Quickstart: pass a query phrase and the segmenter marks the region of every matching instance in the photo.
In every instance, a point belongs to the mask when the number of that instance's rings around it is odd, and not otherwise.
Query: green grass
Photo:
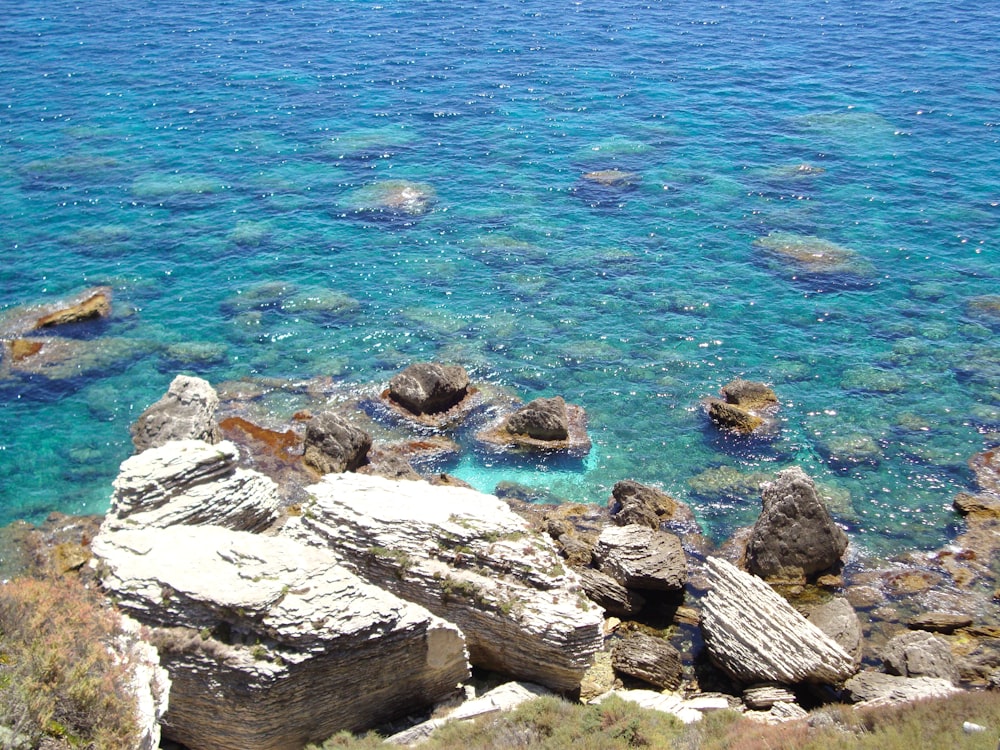
[[[426,750],[613,750],[635,748],[674,750],[921,750],[925,748],[947,748],[951,750],[995,750],[1000,734],[1000,693],[972,692],[945,699],[928,700],[893,709],[857,711],[848,706],[832,706],[814,712],[815,728],[802,721],[773,726],[759,724],[730,711],[708,713],[701,723],[685,726],[672,717],[614,698],[599,706],[580,705],[552,697],[535,699],[508,713],[445,725],[420,747]],[[373,733],[358,738],[343,732],[316,748],[360,750],[388,747]],[[962,723],[972,722],[988,728],[983,733],[965,734]]]

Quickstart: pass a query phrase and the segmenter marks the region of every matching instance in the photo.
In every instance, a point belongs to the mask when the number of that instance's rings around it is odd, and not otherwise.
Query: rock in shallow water
[[[747,567],[750,572],[763,577],[789,577],[810,576],[830,568],[840,560],[848,545],[847,536],[833,521],[816,491],[815,483],[798,466],[780,472],[774,482],[764,484],[761,494],[763,506],[761,515],[754,525],[747,548]]]

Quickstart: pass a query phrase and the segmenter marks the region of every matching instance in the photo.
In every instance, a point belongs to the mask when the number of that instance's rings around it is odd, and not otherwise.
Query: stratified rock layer
[[[840,646],[807,620],[762,580],[740,570],[723,559],[709,557],[706,562],[709,592],[705,598],[701,625],[712,660],[736,681],[748,684],[771,681],[786,684],[806,682],[837,683],[849,678],[856,670],[854,660]]]
[[[424,707],[447,696],[469,675],[462,636],[458,629],[418,607],[359,580],[330,550],[306,546],[286,538],[257,535],[208,526],[176,526],[164,529],[125,529],[100,533],[93,543],[105,588],[126,612],[150,627],[172,681],[169,710],[164,718],[164,735],[192,748],[228,750],[297,750],[307,743],[320,741],[341,730],[359,730]]]
[[[215,420],[219,402],[216,392],[208,382],[200,378],[178,375],[171,383],[165,395],[142,413],[132,428],[132,439],[137,451],[160,446],[172,440],[194,439],[214,443],[221,439],[221,434]]]
[[[763,510],[753,528],[747,548],[747,567],[750,572],[763,577],[809,576],[828,569],[840,560],[848,545],[847,535],[833,521],[818,494],[813,480],[796,466],[779,472],[775,481],[764,484],[761,493]]]
[[[576,689],[602,642],[602,612],[584,597],[575,573],[564,568],[555,547],[546,536],[531,531],[527,523],[496,497],[460,487],[435,487],[423,482],[399,481],[357,474],[330,475],[308,489],[313,501],[304,507],[302,516],[285,526],[282,533],[332,548],[349,560],[358,575],[459,625],[468,640],[471,661],[478,666],[541,683],[559,691]]]
[[[657,531],[635,523],[623,526],[606,528],[601,532],[593,552],[596,567],[629,589],[661,591],[673,591],[683,588],[687,575],[686,558],[679,538],[674,534]]]
[[[108,527],[165,527],[178,524],[195,525],[216,525],[239,530],[260,530],[273,523],[278,513],[280,502],[277,485],[269,478],[257,472],[237,467],[238,454],[235,445],[227,441],[212,445],[200,440],[179,440],[146,450],[124,461],[115,480],[111,506],[104,523]]]

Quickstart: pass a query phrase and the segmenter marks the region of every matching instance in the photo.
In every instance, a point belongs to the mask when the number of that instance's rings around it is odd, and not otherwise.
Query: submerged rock
[[[329,547],[345,558],[358,575],[457,624],[466,635],[472,664],[561,690],[575,690],[602,643],[603,613],[585,599],[576,574],[564,567],[553,544],[545,535],[531,531],[528,523],[495,497],[460,487],[433,487],[423,482],[397,481],[357,474],[330,474],[307,490],[313,499],[283,529],[283,533],[316,545]]]
[[[774,481],[764,485],[761,494],[763,510],[753,528],[747,547],[747,567],[750,572],[763,577],[795,578],[814,575],[832,567],[840,560],[848,545],[847,536],[833,521],[818,494],[813,480],[796,466],[779,473]]]
[[[401,180],[386,180],[360,188],[349,196],[346,207],[349,211],[377,218],[416,218],[422,216],[431,210],[437,198],[434,188],[430,184]]]
[[[793,684],[806,682],[836,684],[850,677],[857,669],[853,658],[840,646],[799,613],[784,599],[759,578],[743,572],[724,560],[710,556],[706,562],[708,593],[705,598],[701,626],[709,653],[714,663],[736,681],[747,684],[770,682]]]
[[[199,440],[214,443],[221,441],[221,432],[216,422],[216,415],[219,405],[219,398],[213,387],[201,378],[179,375],[172,381],[165,395],[141,414],[132,428],[132,441],[137,451],[143,451],[149,448],[158,447],[175,440]]]
[[[843,275],[863,277],[870,276],[874,270],[872,264],[854,250],[817,237],[784,233],[773,233],[752,242],[754,246],[763,250],[766,255],[795,273],[818,275]]]
[[[172,680],[169,707],[163,721],[165,736],[190,747],[210,747],[222,750],[284,750],[323,740],[341,730],[360,730],[421,709],[449,695],[469,675],[461,631],[421,608],[365,583],[347,571],[342,561],[328,550],[303,545],[286,538],[257,535],[209,526],[175,526],[164,529],[124,529],[100,534],[93,543],[105,589],[117,599],[118,606],[147,626]]]

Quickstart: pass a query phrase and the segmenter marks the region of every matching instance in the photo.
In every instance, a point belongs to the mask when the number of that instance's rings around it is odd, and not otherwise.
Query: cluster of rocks
[[[626,480],[615,484],[607,507],[529,504],[482,493],[443,476],[434,484],[380,456],[385,447],[343,409],[298,415],[287,432],[272,431],[233,415],[219,422],[219,397],[206,382],[178,375],[163,398],[144,412],[132,430],[137,453],[122,464],[108,513],[91,544],[94,570],[106,592],[148,632],[171,679],[169,707],[162,720],[164,735],[193,748],[288,748],[424,712],[439,701],[454,701],[473,667],[522,681],[494,696],[464,703],[452,716],[461,719],[550,690],[597,700],[613,693],[693,722],[705,711],[732,707],[767,722],[802,718],[802,699],[876,705],[952,693],[970,675],[967,663],[956,661],[947,632],[972,633],[973,618],[931,610],[895,631],[867,635],[840,574],[849,543],[804,471],[793,466],[760,485],[762,508],[758,521],[717,550],[701,535],[691,509],[657,488]],[[439,433],[458,425],[485,402],[462,368],[422,362],[395,376],[378,402],[394,418]],[[565,450],[572,442],[572,406],[556,397],[505,410],[486,429],[511,435],[502,445]],[[995,541],[1000,515],[1000,459],[989,451],[973,461],[983,492],[956,501],[975,528]],[[738,408],[774,408],[766,386],[736,380],[722,394]],[[970,579],[990,565],[987,556],[942,554],[937,563]],[[296,473],[271,473],[258,453],[277,448]],[[441,724],[437,719],[397,739],[414,743]],[[818,592],[820,600],[793,605],[795,592]],[[428,450],[443,450],[443,435],[424,435]],[[249,438],[233,443],[234,430]]]
[[[720,391],[722,398],[708,398],[704,400],[705,409],[712,422],[723,430],[740,435],[756,435],[772,433],[776,430],[776,422],[774,416],[778,406],[778,399],[774,391],[764,383],[737,378],[723,386]]]
[[[603,642],[603,611],[586,598],[577,575],[563,564],[555,544],[497,498],[463,487],[395,480],[352,471],[362,466],[373,441],[341,416],[326,412],[306,420],[300,460],[312,470],[303,501],[289,508],[279,484],[258,471],[240,464],[239,447],[219,435],[216,394],[206,382],[178,375],[163,398],[144,412],[132,430],[137,453],[122,464],[109,511],[90,546],[100,583],[122,610],[146,626],[171,680],[169,708],[162,721],[165,736],[193,748],[289,748],[324,739],[340,730],[363,730],[451,698],[473,666],[570,694],[576,691]],[[433,385],[422,399],[408,398],[415,414],[454,407]],[[391,393],[404,393],[407,378],[400,378]],[[420,368],[409,377],[438,369]]]

